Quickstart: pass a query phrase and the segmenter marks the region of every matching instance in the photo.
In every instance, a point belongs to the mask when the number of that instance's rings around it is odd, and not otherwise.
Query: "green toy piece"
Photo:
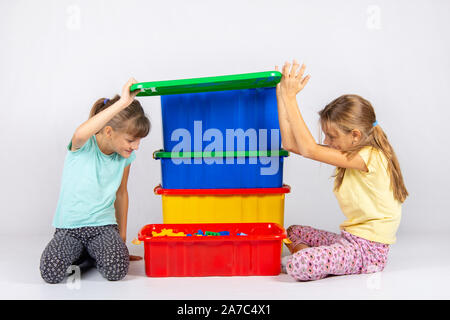
[[[221,234],[217,232],[215,232],[205,231],[205,235],[208,236],[208,235],[213,236],[220,236]]]

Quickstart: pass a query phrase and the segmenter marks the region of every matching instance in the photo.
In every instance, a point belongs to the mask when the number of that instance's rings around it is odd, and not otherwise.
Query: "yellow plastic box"
[[[285,194],[290,192],[290,187],[284,184],[282,188],[228,189],[164,189],[158,185],[154,190],[155,194],[162,195],[163,223],[167,224],[190,223],[236,223],[259,222],[273,222],[283,226],[284,224],[284,206]]]

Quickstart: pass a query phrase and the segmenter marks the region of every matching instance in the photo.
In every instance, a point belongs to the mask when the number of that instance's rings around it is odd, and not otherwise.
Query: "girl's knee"
[[[121,264],[104,266],[104,267],[99,269],[100,272],[104,278],[110,281],[118,281],[124,279],[128,272],[129,263],[126,264]]]
[[[298,225],[290,225],[286,230],[287,236],[292,242],[296,244],[299,243],[303,243],[308,245],[309,247],[308,235],[309,233],[312,228],[308,226]]]
[[[63,274],[52,274],[47,272],[43,272],[41,269],[41,276],[42,278],[46,283],[53,284],[61,283],[65,277],[65,273]]]
[[[286,231],[291,233],[296,229],[303,226],[299,225],[290,225],[286,230]]]
[[[314,230],[312,227],[303,225],[290,225],[286,230],[288,234],[294,234],[292,233],[298,234],[302,232]]]
[[[97,267],[102,276],[108,280],[112,281],[116,281],[121,280],[127,275],[129,267],[129,256],[128,251],[124,251],[120,252],[113,252],[107,253],[97,258]]]
[[[299,232],[299,228],[300,229],[304,226],[298,225],[290,225],[286,230],[287,235],[290,239],[291,236],[297,237]]]
[[[57,229],[53,238],[46,246],[41,256],[40,263],[40,271],[42,279],[48,283],[59,283],[66,277],[67,270],[72,263],[74,261],[81,255],[83,247],[80,242],[70,236],[66,230]]]
[[[61,261],[50,260],[48,259],[42,258],[40,264],[40,273],[43,280],[48,283],[54,284],[62,282],[65,277],[67,268],[65,264]]]

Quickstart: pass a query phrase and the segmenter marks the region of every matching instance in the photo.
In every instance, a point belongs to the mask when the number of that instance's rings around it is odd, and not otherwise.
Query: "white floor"
[[[400,237],[397,243],[391,247],[388,264],[383,272],[369,275],[336,276],[313,282],[297,282],[285,274],[272,277],[212,277],[190,278],[149,278],[145,276],[143,260],[131,263],[129,273],[123,281],[110,282],[102,278],[95,268],[81,274],[81,282],[67,281],[55,285],[47,284],[40,278],[39,267],[40,256],[50,237],[42,237],[13,239],[2,236],[0,240],[0,299],[168,299],[173,300],[196,299],[220,299],[224,300],[257,299],[280,299],[284,300],[297,299],[450,299],[450,251],[448,247],[450,243],[450,235],[435,236],[425,235],[420,237],[404,236]],[[130,253],[143,255],[143,246],[130,245]]]

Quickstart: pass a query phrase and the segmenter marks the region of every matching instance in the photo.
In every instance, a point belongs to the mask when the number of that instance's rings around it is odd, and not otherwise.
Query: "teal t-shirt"
[[[117,224],[115,213],[114,203],[116,198],[116,193],[121,183],[124,170],[136,157],[133,150],[129,158],[125,158],[116,153],[109,155],[102,153],[97,144],[95,134],[79,149],[75,151],[71,151],[72,142],[69,143],[63,171],[60,193],[53,223],[54,228],[77,228],[89,226],[100,226],[112,224]]]

